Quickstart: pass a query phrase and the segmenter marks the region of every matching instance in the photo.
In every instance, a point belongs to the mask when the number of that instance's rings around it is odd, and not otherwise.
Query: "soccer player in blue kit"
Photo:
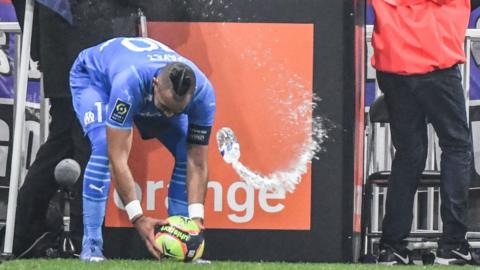
[[[115,38],[85,50],[80,53],[71,69],[70,83],[74,107],[78,118],[91,143],[92,151],[84,175],[83,194],[84,235],[80,259],[86,261],[101,261],[105,259],[102,252],[103,240],[101,231],[110,184],[111,172],[116,182],[116,188],[124,204],[129,218],[143,239],[150,253],[158,259],[161,254],[161,248],[156,245],[154,239],[154,227],[165,223],[165,221],[144,216],[140,203],[136,196],[134,179],[127,163],[132,142],[132,130],[134,122],[139,130],[143,139],[155,138],[161,141],[175,158],[175,164],[168,192],[168,214],[189,216],[202,225],[204,214],[204,202],[207,186],[207,149],[216,106],[214,91],[211,84],[204,74],[190,61],[158,41],[147,38]]]

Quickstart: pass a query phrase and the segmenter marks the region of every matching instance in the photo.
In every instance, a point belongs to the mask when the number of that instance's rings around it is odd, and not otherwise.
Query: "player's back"
[[[112,97],[113,102],[119,99],[130,104],[134,112],[147,116],[161,116],[157,109],[152,101],[153,78],[160,72],[163,67],[172,62],[181,62],[191,67],[195,73],[196,81],[196,88],[192,99],[182,112],[187,114],[191,123],[198,125],[211,126],[215,109],[215,96],[213,88],[206,76],[194,63],[180,55],[162,43],[148,38],[125,38],[121,37],[109,40],[96,46],[82,51],[73,69],[79,69],[83,73],[88,72],[88,83],[97,86],[95,91],[100,91],[108,98]]]
[[[138,80],[150,80],[160,68],[171,62],[179,61],[183,62],[187,60],[181,56],[167,46],[155,40],[147,38],[130,38],[122,37],[108,40],[94,47],[88,49],[83,52],[84,63],[87,66],[90,77],[100,83],[108,89],[111,87],[111,83],[116,76],[123,72],[131,72],[135,70],[135,76],[139,76]]]

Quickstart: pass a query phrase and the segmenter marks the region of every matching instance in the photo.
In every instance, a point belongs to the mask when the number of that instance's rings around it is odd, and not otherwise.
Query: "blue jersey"
[[[172,62],[181,62],[190,66],[196,74],[196,87],[193,98],[181,114],[187,114],[189,126],[212,127],[216,105],[214,92],[211,83],[195,64],[177,53],[167,46],[155,40],[147,38],[126,38],[122,37],[109,40],[94,47],[89,48],[81,52],[76,62],[83,66],[83,70],[88,73],[89,81],[98,91],[102,91],[101,95],[107,97],[106,124],[111,127],[132,129],[134,117],[155,118],[165,118],[156,108],[153,101],[153,89],[152,80],[166,65]]]

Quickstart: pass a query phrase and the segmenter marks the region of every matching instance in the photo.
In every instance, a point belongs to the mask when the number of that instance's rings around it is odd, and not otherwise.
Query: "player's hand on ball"
[[[156,244],[154,235],[154,231],[155,227],[168,224],[168,222],[164,220],[156,219],[145,216],[141,216],[141,217],[137,219],[134,223],[134,225],[137,230],[144,241],[150,253],[156,258],[160,260],[163,252],[162,248]]]
[[[199,218],[194,218],[191,220],[194,220],[198,226],[202,231],[206,229],[205,228],[203,224],[203,219]]]

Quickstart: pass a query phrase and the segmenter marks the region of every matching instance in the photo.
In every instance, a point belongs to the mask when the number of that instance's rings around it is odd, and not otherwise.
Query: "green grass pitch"
[[[448,270],[461,269],[468,270],[473,269],[480,270],[480,267],[468,266],[458,267],[448,266],[450,267],[436,266],[403,266],[393,267],[389,266],[358,264],[331,264],[309,263],[287,263],[253,262],[244,262],[214,261],[210,264],[199,264],[185,263],[165,260],[161,262],[151,261],[115,260],[110,260],[99,263],[85,263],[78,260],[68,259],[54,259],[46,260],[15,260],[4,262],[0,264],[0,270],[88,270],[93,270],[97,269],[106,270],[158,270],[181,269],[189,269],[228,270],[275,270],[279,269],[298,270],[380,270],[390,270],[394,269],[405,270],[419,270],[428,269]]]

